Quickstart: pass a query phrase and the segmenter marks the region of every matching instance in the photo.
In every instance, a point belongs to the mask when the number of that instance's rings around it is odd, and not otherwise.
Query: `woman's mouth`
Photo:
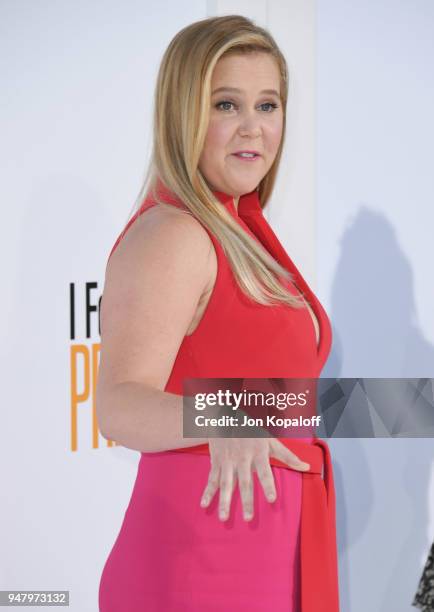
[[[242,152],[244,153],[238,153],[232,154],[234,157],[242,161],[253,162],[257,160],[261,157],[259,154],[255,153],[246,153]]]

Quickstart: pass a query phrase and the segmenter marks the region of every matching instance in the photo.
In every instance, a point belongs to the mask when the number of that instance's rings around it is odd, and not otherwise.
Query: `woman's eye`
[[[215,107],[220,110],[227,111],[232,110],[229,108],[223,108],[223,104],[224,105],[234,106],[234,103],[230,101],[225,100],[216,104]],[[274,103],[267,102],[262,104],[261,103],[260,107],[271,107],[270,109],[266,110],[265,111],[265,112],[270,113],[277,108],[278,108],[278,105]]]
[[[216,108],[223,110],[231,110],[226,108],[221,108],[222,105],[233,105],[233,103],[229,101],[222,101],[216,104]]]
[[[278,105],[274,103],[270,103],[268,102],[261,105],[262,106],[268,106],[272,108],[273,110],[279,107],[278,106]],[[265,111],[268,112],[272,112],[272,110],[268,110],[270,111]]]

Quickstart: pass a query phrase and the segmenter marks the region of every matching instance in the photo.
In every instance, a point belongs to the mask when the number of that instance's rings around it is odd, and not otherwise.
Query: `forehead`
[[[277,62],[269,53],[254,52],[256,53],[233,54],[220,58],[215,67],[212,77],[212,89],[225,86],[238,88],[242,90],[248,87],[260,90],[265,89],[275,89],[280,92],[280,76]]]

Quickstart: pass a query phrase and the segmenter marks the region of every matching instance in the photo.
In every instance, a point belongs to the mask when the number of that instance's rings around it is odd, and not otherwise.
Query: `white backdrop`
[[[318,2],[317,21],[317,144],[317,205],[319,292],[332,321],[334,335],[333,352],[322,375],[326,376],[403,377],[434,377],[434,285],[431,279],[434,250],[432,237],[434,188],[432,171],[434,128],[432,109],[434,105],[434,3],[424,0],[409,2],[386,0],[375,2],[329,0]],[[331,440],[331,448],[335,462],[342,609],[346,612],[405,612],[417,609],[410,606],[430,544],[434,537],[434,490],[432,478],[434,443],[432,439],[356,440]]]
[[[109,448],[94,426],[94,380],[99,348],[98,310],[108,253],[130,214],[149,154],[153,86],[161,55],[174,34],[186,24],[211,14],[242,13],[269,27],[288,59],[291,79],[286,152],[268,217],[290,254],[317,292],[333,321],[334,343],[324,376],[433,376],[434,294],[430,266],[434,251],[429,234],[433,220],[432,142],[434,6],[429,0],[292,1],[153,3],[135,0],[87,2],[4,0],[0,3],[0,29],[2,88],[0,156],[3,174],[0,186],[4,219],[2,242],[2,366],[4,395],[1,447],[2,484],[0,589],[69,589],[73,612],[96,612],[100,572],[118,532],[131,493],[139,453],[120,447]],[[434,446],[431,440],[331,440],[336,478],[342,612],[411,612],[410,604],[434,531]]]

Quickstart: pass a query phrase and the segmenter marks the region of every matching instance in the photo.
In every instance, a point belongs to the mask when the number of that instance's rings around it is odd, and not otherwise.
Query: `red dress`
[[[278,499],[270,505],[254,472],[254,519],[244,522],[238,486],[234,489],[229,520],[222,523],[218,517],[218,492],[206,511],[199,504],[210,470],[208,444],[156,453],[141,453],[134,489],[118,536],[104,567],[99,588],[100,612],[238,612],[245,609],[257,612],[339,612],[335,518],[335,495],[331,460],[327,444],[316,437],[299,439],[280,438],[284,444],[310,465],[309,472],[301,473],[270,457]],[[318,346],[311,316],[307,308],[295,309],[285,305],[263,306],[248,299],[238,286],[219,241],[207,230],[216,250],[218,269],[215,285],[201,321],[191,335],[185,336],[179,348],[165,391],[182,395],[184,378],[315,378],[319,376],[329,353],[331,344],[331,326],[325,311],[287,254],[263,215],[257,190],[241,196],[236,210],[232,196],[214,190],[215,195],[246,232],[250,233],[294,276],[295,286],[284,280],[295,296],[299,288],[310,303],[319,323],[320,337]],[[156,203],[149,197],[128,223],[113,247],[111,254],[128,228],[140,214]],[[159,191],[165,196],[164,201],[182,208],[183,204],[159,183]]]

